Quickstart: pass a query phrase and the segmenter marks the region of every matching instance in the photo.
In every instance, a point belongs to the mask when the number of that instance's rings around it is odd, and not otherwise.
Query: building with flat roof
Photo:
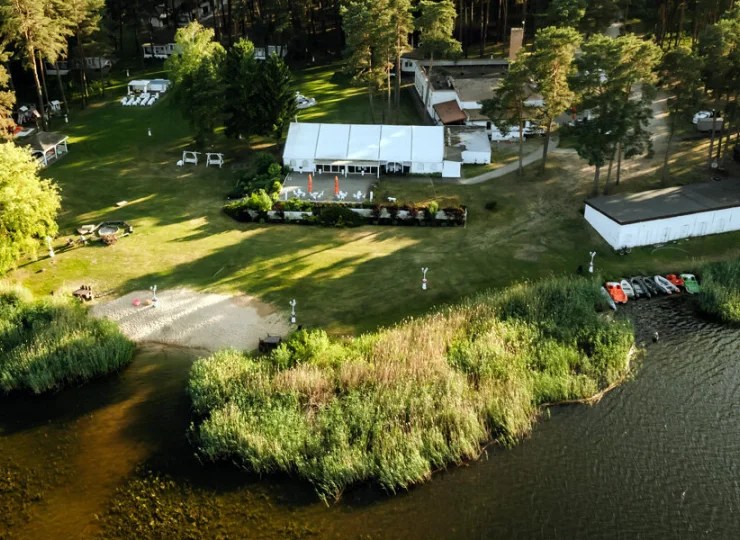
[[[647,191],[639,193],[595,197],[586,200],[584,217],[609,244],[616,249],[657,244],[685,238],[740,230],[740,181],[733,179]]]
[[[423,174],[444,173],[444,128],[439,126],[364,125],[359,124],[291,123],[283,154],[283,163],[293,171],[300,172],[373,175],[378,176],[382,173],[395,174]]]

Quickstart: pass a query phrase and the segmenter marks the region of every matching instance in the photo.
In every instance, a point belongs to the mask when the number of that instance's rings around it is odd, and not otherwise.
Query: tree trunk
[[[608,194],[609,184],[610,178],[611,180],[611,175],[613,164],[615,157],[614,153],[609,161],[608,170],[603,194],[606,195]],[[615,148],[615,152],[616,154],[616,150]]]
[[[678,47],[683,31],[685,20],[685,1],[682,1],[680,8],[680,13],[679,24],[676,35],[675,43],[675,47]]]
[[[665,154],[664,158],[664,162],[661,177],[661,186],[665,186],[667,182],[668,168],[668,163],[670,152],[670,147],[674,136],[676,120],[674,116],[671,121],[669,132],[669,137],[667,142]]]
[[[400,34],[397,38],[396,50],[395,67],[395,75],[396,73],[395,82],[395,98],[394,96],[396,110],[400,112],[400,102],[401,80],[401,38]]]
[[[87,105],[88,93],[86,75],[86,59],[83,46],[80,28],[76,28],[76,34],[78,49],[78,53],[80,57],[81,67],[80,71],[81,93],[81,99],[83,110]],[[137,41],[137,50],[139,50],[138,45],[138,38]]]
[[[715,107],[712,111],[713,116],[711,133],[709,151],[708,163],[707,167],[711,168],[713,159],[713,153],[715,134],[716,120],[716,116],[715,112],[718,105],[719,97],[715,98]]]
[[[509,42],[507,34],[508,26],[508,12],[509,0],[501,0],[503,3],[503,20],[504,18],[503,27],[502,39],[503,45],[503,57],[506,59]]]
[[[549,145],[551,133],[552,123],[552,118],[549,118],[547,122],[547,126],[544,139],[542,159],[540,171],[543,172],[545,171]]]
[[[387,77],[387,106],[389,115],[390,115],[392,108],[391,77],[391,70],[389,65],[386,69]]]
[[[43,60],[39,51],[38,53],[38,61],[40,69],[42,85],[45,99],[46,99],[46,107],[50,110],[51,108],[48,90],[45,78],[45,68]]]
[[[66,95],[60,73],[59,72],[59,66],[58,61],[55,64],[55,68],[57,72],[56,78],[57,80],[58,86],[64,107],[65,114],[69,115],[69,109],[68,104],[66,99]]]
[[[480,14],[485,17],[484,29],[482,38],[481,57],[485,56],[486,52],[488,36],[488,32],[490,23],[490,0],[486,0],[485,14]]]
[[[600,169],[601,167],[597,165],[595,168],[594,181],[592,193],[593,196],[597,196],[599,193],[599,181]]]
[[[37,96],[37,102],[41,119],[42,126],[44,131],[48,131],[48,126],[45,113],[44,115],[44,108],[41,84],[39,78],[37,66],[35,59],[35,48],[28,46],[27,51],[28,58],[31,59]]]
[[[519,162],[518,170],[518,174],[521,176],[523,173],[523,135],[524,123],[521,115],[520,114],[519,127],[519,149],[518,164]]]

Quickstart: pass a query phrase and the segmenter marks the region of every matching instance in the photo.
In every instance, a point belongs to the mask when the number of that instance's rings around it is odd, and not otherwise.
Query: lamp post
[[[148,129],[148,136],[150,137],[152,136],[152,132],[150,126]]]
[[[426,276],[428,269],[428,267],[422,267],[421,270],[423,274],[422,285],[422,290],[427,290],[427,286],[428,280],[427,282]]]
[[[156,284],[149,288],[152,292],[152,304],[155,309],[158,305],[158,300],[156,294],[157,288]]]
[[[594,252],[590,252],[591,260],[590,259],[589,269],[589,273],[593,273],[594,271],[594,258],[596,254],[595,250]]]
[[[295,324],[296,320],[295,307],[297,303],[295,299],[293,299],[288,303],[291,307],[291,318],[290,320],[291,324]]]
[[[48,235],[46,238],[47,246],[48,244],[49,256],[50,258],[53,265],[54,261],[55,253],[52,246],[52,238]]]

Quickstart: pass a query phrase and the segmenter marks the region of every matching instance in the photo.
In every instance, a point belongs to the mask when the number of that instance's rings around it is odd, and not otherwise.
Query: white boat
[[[600,290],[601,290],[601,292],[607,300],[609,305],[611,309],[616,311],[617,307],[614,301],[605,288],[602,286]]]
[[[623,279],[620,283],[623,291],[624,291],[628,298],[632,299],[636,297],[636,295],[635,291],[629,281],[625,279]]]
[[[678,293],[681,291],[678,288],[665,278],[659,275],[655,275],[653,279],[659,289],[667,294]]]

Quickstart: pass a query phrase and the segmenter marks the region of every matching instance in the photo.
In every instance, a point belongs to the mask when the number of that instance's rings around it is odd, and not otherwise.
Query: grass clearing
[[[510,445],[530,431],[538,404],[590,397],[625,374],[633,341],[631,325],[597,313],[594,307],[606,308],[596,282],[563,277],[505,289],[499,293],[482,295],[462,304],[401,323],[394,327],[349,340],[331,341],[323,331],[300,332],[266,359],[252,358],[228,349],[193,364],[189,390],[195,412],[205,419],[191,430],[202,458],[215,461],[228,460],[259,474],[282,472],[296,475],[312,483],[320,497],[338,497],[345,488],[359,482],[374,481],[391,492],[428,479],[436,469],[479,456],[483,442],[492,439]]]

